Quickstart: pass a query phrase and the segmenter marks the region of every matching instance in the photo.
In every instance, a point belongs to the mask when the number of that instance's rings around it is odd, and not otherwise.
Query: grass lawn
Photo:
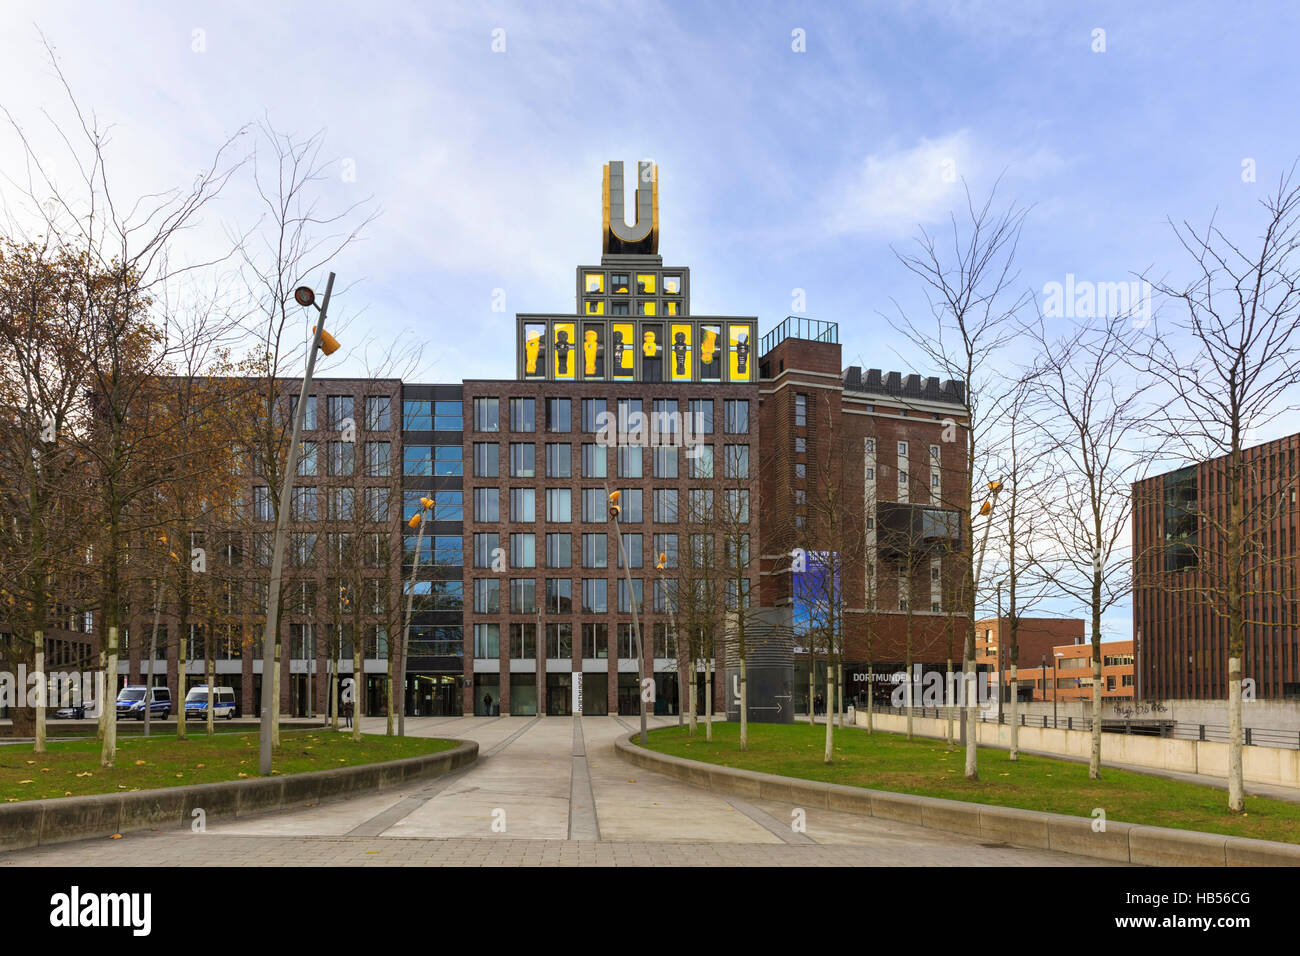
[[[1108,821],[1171,827],[1300,844],[1300,804],[1254,796],[1247,796],[1244,816],[1228,813],[1226,790],[1102,767],[1102,780],[1089,781],[1087,764],[1025,755],[1011,763],[1005,750],[979,748],[979,781],[969,782],[964,779],[964,749],[949,750],[944,741],[880,732],[869,734],[861,728],[835,729],[833,765],[823,763],[825,726],[750,724],[748,752],[739,751],[739,723],[715,723],[713,744],[704,742],[702,725],[693,739],[687,727],[656,730],[648,736],[648,748],[665,754],[731,767],[880,790],[1057,813],[1090,818],[1094,808],[1104,808]]]
[[[182,742],[173,735],[119,738],[114,768],[99,767],[100,744],[96,739],[49,742],[47,754],[35,755],[30,745],[0,746],[0,798],[6,802],[218,782],[258,776],[259,742],[256,732],[193,736]],[[283,730],[280,747],[273,755],[273,774],[288,774],[385,761],[445,751],[459,744],[455,740],[367,735],[354,744],[350,734],[324,730],[302,731]]]

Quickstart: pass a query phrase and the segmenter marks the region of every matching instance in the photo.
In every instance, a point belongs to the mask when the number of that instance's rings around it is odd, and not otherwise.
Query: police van
[[[231,719],[235,717],[236,705],[233,687],[214,687],[212,695],[213,701],[213,717]],[[188,691],[184,704],[187,719],[192,718],[206,719],[207,713],[208,691],[207,685],[198,685]]]

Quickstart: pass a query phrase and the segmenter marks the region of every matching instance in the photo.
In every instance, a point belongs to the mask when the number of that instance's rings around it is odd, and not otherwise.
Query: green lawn
[[[179,742],[174,735],[119,738],[114,768],[99,767],[100,744],[96,739],[49,742],[47,754],[35,755],[30,745],[0,746],[0,797],[4,802],[208,783],[256,777],[259,758],[258,734],[248,732],[191,737]],[[273,759],[273,774],[289,774],[398,759],[443,751],[456,746],[460,741],[365,734],[360,742],[353,742],[350,734],[324,730],[284,731]]]
[[[654,731],[647,740],[650,750],[719,765],[866,788],[1087,817],[1097,808],[1105,809],[1107,820],[1300,843],[1300,804],[1259,797],[1246,797],[1246,813],[1240,816],[1226,812],[1227,792],[1204,786],[1103,767],[1101,781],[1089,781],[1087,764],[1023,755],[1013,763],[1005,750],[979,749],[980,781],[969,782],[964,779],[964,749],[949,750],[944,741],[879,732],[870,735],[860,728],[835,729],[833,765],[823,763],[825,726],[750,724],[748,752],[739,751],[739,724],[725,722],[714,724],[714,743],[704,742],[702,725],[694,739],[687,728],[673,727]]]

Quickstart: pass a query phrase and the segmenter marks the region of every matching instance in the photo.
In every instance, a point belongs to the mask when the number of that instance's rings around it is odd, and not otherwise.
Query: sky
[[[317,185],[322,208],[340,211],[362,201],[378,215],[333,264],[341,286],[332,310],[369,341],[405,339],[425,344],[417,381],[512,377],[514,313],[572,311],[575,266],[599,261],[601,164],[653,159],[660,169],[660,251],[666,264],[690,266],[694,313],[758,316],[761,334],[793,312],[838,323],[845,364],[936,374],[890,325],[901,314],[921,315],[921,288],[897,260],[921,228],[943,229],[965,186],[982,198],[1000,177],[999,198],[1030,208],[1017,257],[1018,282],[1041,300],[1051,282],[1130,282],[1139,272],[1176,280],[1189,266],[1168,220],[1203,226],[1213,214],[1226,231],[1251,239],[1262,225],[1257,202],[1300,155],[1293,115],[1300,93],[1293,47],[1300,30],[1300,5],[1287,2],[983,2],[882,0],[860,3],[250,3],[97,4],[11,0],[0,7],[0,104],[43,152],[59,155],[50,120],[68,122],[67,102],[41,40],[49,42],[79,104],[113,129],[108,162],[123,196],[187,184],[227,136],[260,119],[302,136],[323,132],[324,176]],[[208,209],[191,239],[196,249],[257,226],[259,210],[247,182],[238,179]],[[22,157],[11,128],[0,123],[0,212],[21,218]],[[1130,635],[1127,603],[1107,616],[1107,637]],[[322,374],[356,372],[346,349]],[[52,158],[51,169],[66,183],[74,170]]]

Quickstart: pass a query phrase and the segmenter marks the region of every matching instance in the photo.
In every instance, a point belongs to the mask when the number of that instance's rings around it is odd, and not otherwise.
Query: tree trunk
[[[705,659],[706,686],[705,691],[706,699],[705,703],[706,709],[706,742],[712,742],[713,738],[713,662],[711,657]]]
[[[105,737],[109,709],[106,703],[106,699],[111,689],[115,693],[115,682],[107,672],[106,653],[106,647],[102,647],[99,653],[99,669],[104,678],[102,690],[97,701],[98,712],[97,717],[97,739],[102,743]]]
[[[949,655],[946,665],[945,683],[944,687],[945,707],[947,718],[946,722],[947,744],[950,750],[954,747],[953,686],[953,675],[952,660]]]
[[[392,648],[390,646],[386,654],[387,662],[386,674],[387,678],[386,699],[387,707],[386,736],[394,736],[394,689]],[[541,702],[538,700],[539,708]]]
[[[186,725],[184,701],[186,694],[186,673],[188,661],[187,651],[188,637],[188,615],[184,609],[184,600],[182,600],[179,624],[177,664],[177,693],[175,702],[177,706],[176,723],[176,733],[178,741],[186,739]]]
[[[353,694],[353,716],[352,739],[358,743],[361,739],[360,720],[363,710],[362,704],[363,698],[363,679],[362,646],[359,640],[354,639],[353,668],[354,689]]]
[[[1009,712],[1011,724],[1010,733],[1010,744],[1009,759],[1014,762],[1018,760],[1019,755],[1018,744],[1019,717],[1018,710],[1018,684],[1016,663],[1012,661],[1010,665],[1009,675],[1010,691]]]
[[[833,745],[834,723],[833,713],[829,708],[833,701],[833,690],[835,677],[833,667],[833,662],[828,654],[826,674],[826,698],[828,705],[825,724],[826,729],[825,734],[824,763],[829,764],[833,763]]]
[[[1101,661],[1099,656],[1092,661],[1093,679],[1092,722],[1089,775],[1089,780],[1095,780],[1100,779],[1102,739],[1101,731],[1102,715],[1102,670]],[[1095,644],[1094,649],[1095,654],[1100,654],[1100,644]]]
[[[966,698],[964,711],[965,715],[966,740],[965,779],[975,781],[979,779],[977,750],[978,742],[978,731],[975,676],[974,671],[974,620],[972,616],[968,632],[963,675]]]
[[[104,715],[103,724],[103,734],[101,748],[101,766],[105,768],[112,767],[115,758],[116,744],[116,708],[115,704],[117,679],[116,675],[118,663],[118,627],[112,624],[108,629],[108,641],[106,667],[106,691],[103,702]]]
[[[748,750],[747,679],[747,662],[743,654],[739,658],[739,684],[740,742],[740,748],[743,752]]]
[[[212,631],[210,627],[205,644],[205,666],[207,690],[206,725],[206,732],[208,736],[213,736],[215,732],[214,719],[215,691],[214,685],[215,681],[215,651],[211,644]],[[180,706],[184,707],[183,700]]]
[[[1244,813],[1243,754],[1243,724],[1241,687],[1242,681],[1242,661],[1240,657],[1234,656],[1229,658],[1229,698],[1228,702],[1229,714],[1229,738],[1228,771],[1229,809],[1233,812]]]
[[[815,665],[816,659],[811,648],[811,639],[810,637],[809,664],[809,703],[808,718],[810,726],[815,726]]]
[[[693,660],[692,664],[688,689],[689,701],[689,736],[694,737],[697,731],[698,699],[698,690],[697,686],[698,676],[698,660]]]
[[[274,649],[274,668],[272,678],[272,698],[271,715],[272,747],[277,749],[280,745],[281,677],[281,665],[282,645],[277,628]]]
[[[874,675],[873,664],[868,662],[868,685],[866,705],[867,717],[866,731],[869,735],[873,732]]]
[[[43,630],[37,629],[33,633],[35,651],[34,660],[36,672],[41,682],[35,708],[35,720],[33,753],[42,754],[46,752],[46,689],[50,686],[45,673],[45,659]],[[23,693],[23,689],[19,688],[19,693]]]

